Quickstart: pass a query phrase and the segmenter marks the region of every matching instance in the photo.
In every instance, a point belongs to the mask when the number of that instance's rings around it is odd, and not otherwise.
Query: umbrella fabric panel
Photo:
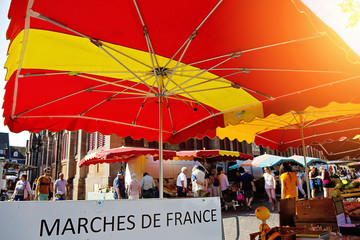
[[[259,145],[268,146],[272,149],[276,149],[284,151],[289,147],[293,147],[298,148],[301,144],[301,133],[300,131],[301,121],[304,121],[304,129],[305,143],[310,145],[313,141],[321,143],[329,139],[338,139],[343,136],[352,137],[358,133],[358,120],[360,109],[360,105],[348,103],[346,104],[332,103],[327,106],[322,108],[309,107],[303,111],[299,112],[292,111],[280,116],[274,114],[262,119],[256,119],[249,123],[243,123],[233,126],[228,126],[225,128],[217,128],[216,135],[222,139],[226,137],[232,140],[236,138],[241,141],[245,140],[248,142],[255,142]]]
[[[306,161],[307,165],[310,165],[314,163],[320,163],[327,164],[327,161],[317,158],[310,157],[306,157]],[[288,157],[293,159],[303,166],[305,166],[304,159],[304,157],[302,156],[297,155],[293,155],[293,156]]]
[[[312,146],[323,152],[327,160],[336,160],[341,159],[347,156],[351,158],[358,158],[360,155],[360,142],[358,138],[356,139],[352,139],[350,138],[348,139],[336,141],[327,141],[323,143],[318,143],[312,144]]]
[[[229,157],[233,157],[241,159],[253,159],[253,157],[254,156],[235,151],[217,150],[196,150],[192,151],[180,151],[175,154],[179,157],[192,157],[190,156],[197,157],[216,157],[220,156]]]
[[[185,0],[178,4],[170,1],[163,1],[156,5],[144,0],[137,1],[141,20],[133,1],[111,1],[99,7],[96,1],[34,1],[30,18],[25,13],[28,2],[24,0],[14,0],[9,11],[11,20],[7,35],[10,40],[9,56],[6,66],[8,70],[4,109],[5,123],[14,131],[48,129],[54,131],[65,129],[72,130],[83,129],[88,132],[99,131],[105,134],[115,133],[121,136],[131,135],[137,139],[144,138],[154,141],[157,137],[157,103],[156,98],[159,86],[165,87],[164,114],[164,140],[175,144],[198,134],[211,134],[215,127],[247,121],[273,113],[282,114],[292,109],[303,110],[307,105],[323,106],[332,101],[360,101],[355,97],[351,97],[357,87],[360,69],[358,64],[352,64],[360,58],[330,29],[313,14],[299,1],[282,1],[277,5],[265,0],[240,3],[236,0],[220,1],[197,1]],[[155,73],[144,34],[149,36],[156,56]],[[86,36],[82,38],[73,32],[50,23],[46,17]],[[33,89],[45,93],[43,97],[35,99],[27,93]],[[174,55],[181,46],[186,46],[186,52]],[[106,48],[122,65],[101,49]],[[309,94],[328,97],[310,99]],[[30,29],[24,31],[25,21],[29,24]],[[155,75],[158,70],[160,80],[155,82]],[[40,76],[33,73],[49,74]],[[18,73],[19,63],[22,68]]]
[[[159,156],[159,149],[139,148],[127,148],[118,148],[106,150],[90,154],[84,157],[79,163],[79,167],[86,166],[93,164],[103,163],[122,162],[126,162],[136,157],[146,155],[150,155],[155,156],[155,158]],[[163,156],[165,160],[170,159],[176,156],[176,152],[167,150],[163,150]]]
[[[304,137],[305,145],[310,145],[317,142],[319,143],[323,142],[327,140],[336,140],[342,137],[347,137],[351,138],[359,133],[360,129],[360,120],[359,115],[349,117],[345,117],[333,118],[318,120],[316,125],[304,129]],[[301,137],[301,133],[299,129],[275,129],[261,134],[255,138],[255,143],[259,145],[261,144],[265,147],[269,147],[272,149],[277,149],[280,151],[285,151],[288,147],[298,148],[302,143]]]
[[[290,158],[273,155],[268,154],[264,154],[254,158],[252,162],[252,165],[258,167],[262,167],[275,166],[280,164],[283,162],[288,162],[297,163],[296,161]]]

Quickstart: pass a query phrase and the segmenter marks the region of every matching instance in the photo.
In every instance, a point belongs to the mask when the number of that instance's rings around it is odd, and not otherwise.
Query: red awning
[[[126,162],[138,156],[151,155],[157,160],[159,153],[158,149],[142,148],[134,148],[122,147],[120,148],[110,149],[90,154],[85,156],[79,163],[79,167],[86,165],[101,163],[121,162],[125,161]],[[171,159],[177,155],[175,151],[164,150],[163,153],[164,159]]]

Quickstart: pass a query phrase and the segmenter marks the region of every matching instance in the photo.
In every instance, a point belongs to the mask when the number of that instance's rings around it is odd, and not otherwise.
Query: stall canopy
[[[181,160],[206,160],[207,162],[212,161],[229,161],[242,160],[253,159],[253,156],[236,151],[216,150],[195,150],[191,151],[181,151],[177,152],[177,157]]]
[[[288,163],[298,164],[298,162],[293,159],[285,157],[268,154],[264,154],[254,158],[252,162],[252,166],[259,167],[267,167],[276,166],[284,162],[290,162]]]
[[[320,143],[331,140],[337,140],[346,137],[352,138],[360,133],[360,104],[344,104],[332,103],[327,106],[322,108],[309,107],[303,111],[299,112],[291,111],[280,116],[276,115],[271,115],[262,119],[256,119],[249,123],[243,123],[233,126],[229,126],[225,128],[217,128],[217,135],[222,139],[226,137],[232,140],[236,138],[240,141],[254,142],[258,145],[272,149],[276,149],[280,151],[284,151],[290,147],[297,148],[301,146],[303,138],[305,145],[310,145],[314,143]],[[301,127],[303,130],[304,138],[301,137]]]
[[[308,166],[312,164],[320,163],[323,164],[327,164],[327,161],[317,158],[310,157],[306,157],[306,162]],[[297,155],[294,155],[289,157],[289,158],[293,159],[299,163],[300,165],[305,166],[304,157],[302,156]]]
[[[159,155],[159,149],[141,148],[134,148],[122,147],[103,151],[101,151],[86,155],[79,163],[79,167],[86,166],[91,164],[104,163],[119,162],[128,161],[136,157],[144,155],[150,155],[154,157],[154,159],[158,159]],[[176,151],[163,150],[164,159],[173,159],[176,155]]]
[[[131,136],[135,139],[145,138],[150,141],[159,140],[160,168],[162,168],[162,142],[178,143],[192,137],[203,135],[217,127],[252,120],[256,117],[266,117],[273,113],[280,115],[292,110],[301,111],[310,105],[321,107],[332,101],[341,102],[360,102],[359,92],[360,82],[359,56],[349,48],[341,38],[306,7],[300,0],[272,2],[267,0],[251,1],[227,0],[185,0],[179,1],[159,0],[155,2],[146,0],[109,0],[103,5],[97,0],[63,0],[59,1],[37,0],[13,0],[9,12],[10,24],[6,35],[10,42],[7,61],[6,90],[3,104],[5,123],[12,132],[49,130],[54,132],[66,129],[72,131],[82,129],[88,132],[98,131],[104,134],[116,134],[123,137]],[[42,97],[34,97],[34,93],[39,93]]]
[[[330,160],[337,160],[342,159],[348,157],[351,159],[358,159],[360,156],[360,146],[359,135],[354,138],[345,138],[338,141],[327,141],[323,143],[316,143],[312,144],[312,146],[322,151],[327,159]]]

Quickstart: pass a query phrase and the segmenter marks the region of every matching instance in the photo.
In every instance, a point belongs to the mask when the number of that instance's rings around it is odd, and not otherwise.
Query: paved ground
[[[262,200],[257,201],[252,205],[253,210],[249,210],[248,208],[244,207],[237,208],[236,211],[232,209],[224,210],[222,211],[224,228],[225,238],[227,240],[233,240],[237,239],[244,240],[250,239],[249,234],[251,233],[258,232],[259,226],[262,222],[256,218],[254,212],[256,208],[260,206],[264,206],[271,209],[270,205],[266,198]],[[266,221],[270,228],[273,227],[279,226],[279,214],[276,210],[275,212],[271,212],[271,217]],[[237,236],[236,218],[238,218],[239,226],[239,239]]]

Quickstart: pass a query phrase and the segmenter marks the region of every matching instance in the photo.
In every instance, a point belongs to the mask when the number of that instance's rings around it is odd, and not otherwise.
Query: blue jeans
[[[178,197],[186,197],[187,195],[186,190],[186,188],[184,193],[183,191],[183,187],[181,187],[177,186],[177,189]]]
[[[142,198],[153,198],[154,196],[153,191],[154,193],[153,189],[144,190],[143,188],[142,194]]]
[[[15,201],[24,201],[24,196],[22,195],[15,195],[14,200]]]

